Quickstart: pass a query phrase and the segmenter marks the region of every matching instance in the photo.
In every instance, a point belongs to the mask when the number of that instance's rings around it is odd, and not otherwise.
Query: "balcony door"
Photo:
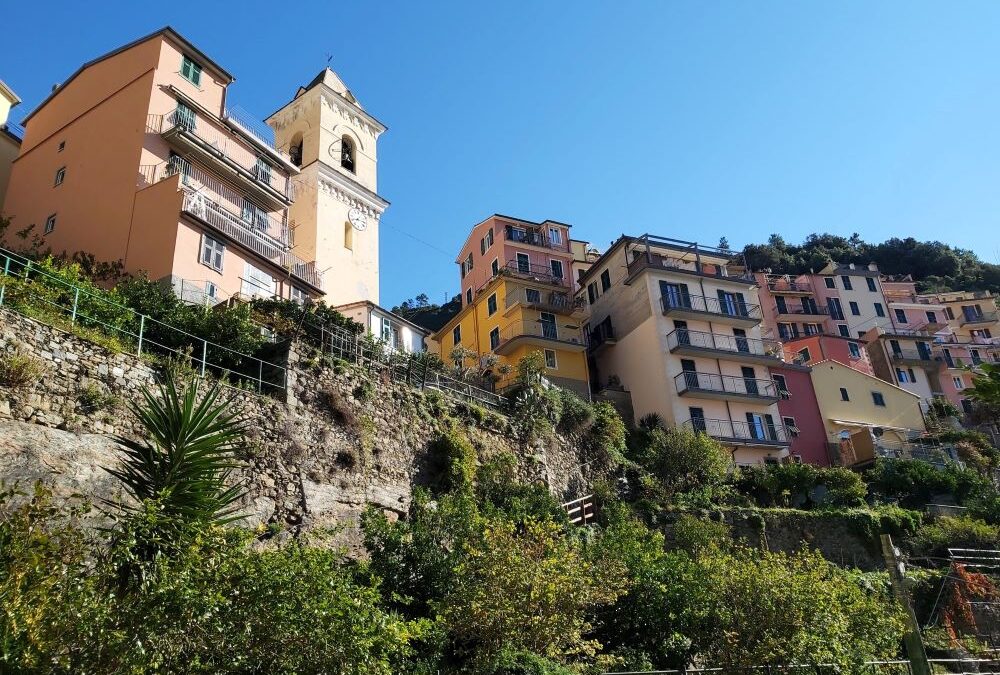
[[[517,252],[516,257],[517,269],[520,274],[530,274],[530,259],[529,254]]]
[[[690,407],[689,410],[691,424],[694,431],[699,432],[707,432],[707,426],[703,408],[699,407]]]
[[[673,323],[674,328],[677,338],[677,343],[680,345],[690,345],[690,335],[688,329],[688,325],[686,321],[676,320]]]
[[[747,306],[744,297],[742,293],[734,293],[718,290],[718,296],[721,313],[731,316],[748,316]]]
[[[829,297],[827,300],[828,308],[832,319],[836,321],[844,321],[844,316],[841,302],[839,298]]]
[[[803,297],[802,301],[803,313],[813,315],[819,314],[818,307],[814,298],[808,297]]]
[[[759,393],[758,385],[755,374],[755,371],[753,367],[743,366],[741,370],[746,391],[746,393],[753,395],[758,395]]]
[[[931,349],[929,344],[925,342],[917,342],[917,350],[922,360],[931,360]]]
[[[775,298],[777,313],[780,314],[786,314],[789,312],[787,311],[786,298],[783,296],[776,296]]]
[[[750,353],[750,348],[745,329],[735,328],[733,330],[736,345],[738,352]]]
[[[547,312],[540,312],[539,319],[541,326],[541,331],[542,337],[553,340],[558,339],[555,315]]]
[[[681,365],[684,375],[684,379],[686,388],[691,389],[695,389],[699,388],[698,374],[696,371],[695,361],[688,359],[681,359]]]
[[[775,440],[777,436],[773,416],[769,414],[760,415],[762,414],[747,412],[746,417],[751,437],[756,440]]]
[[[890,347],[893,354],[898,357],[902,354],[901,346],[898,340],[890,340]]]
[[[675,308],[680,307],[691,308],[691,300],[687,284],[670,283],[662,280],[659,282],[661,294],[665,308]]]

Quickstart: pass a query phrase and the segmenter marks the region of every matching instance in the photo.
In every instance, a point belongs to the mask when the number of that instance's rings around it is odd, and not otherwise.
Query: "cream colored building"
[[[20,103],[20,98],[0,79],[0,216],[4,213],[3,207],[7,185],[9,181],[11,166],[20,151],[22,135],[20,129],[9,121],[11,109]]]
[[[300,255],[315,261],[324,279],[324,299],[328,305],[337,306],[358,301],[379,302],[379,219],[389,203],[377,194],[377,140],[387,128],[366,111],[338,76],[327,67],[306,86],[300,88],[293,99],[270,117],[266,122],[274,129],[276,145],[286,151],[301,170],[295,181],[295,200],[288,211]]]
[[[781,394],[769,374],[769,366],[783,363],[779,342],[760,338],[761,315],[755,279],[728,252],[668,238],[645,235],[638,237],[623,236],[582,275],[580,293],[588,305],[589,319],[585,326],[589,352],[595,366],[594,391],[622,388],[630,393],[636,422],[648,413],[657,413],[669,425],[685,426],[709,434],[731,448],[735,464],[752,464],[783,459],[788,454],[789,438],[776,404]]]
[[[926,430],[920,407],[920,396],[876,377],[851,368],[837,361],[827,360],[813,364],[811,374],[814,389],[829,443],[836,447],[842,464],[851,465],[872,460],[876,456],[896,452],[902,457],[912,441]]]

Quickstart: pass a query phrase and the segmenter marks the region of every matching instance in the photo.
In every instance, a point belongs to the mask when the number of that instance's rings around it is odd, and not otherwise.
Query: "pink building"
[[[831,335],[811,335],[785,341],[783,345],[786,361],[810,366],[823,360],[832,360],[869,375],[874,375],[873,366],[862,340]]]
[[[820,466],[827,466],[831,464],[827,450],[827,442],[824,424],[810,374],[811,368],[793,363],[786,363],[779,366],[771,366],[769,370],[772,378],[783,395],[778,402],[778,409],[783,425],[786,429],[790,440],[790,455],[793,460]]]
[[[817,299],[811,275],[779,275],[756,273],[765,336],[787,341],[802,336],[831,332],[831,326],[828,325],[829,311],[825,303],[820,303]]]
[[[298,257],[287,210],[292,201],[290,178],[299,171],[286,154],[275,149],[267,128],[234,109],[226,95],[233,76],[169,26],[82,65],[27,117],[25,138],[12,170],[4,209],[13,222],[3,243],[18,249],[30,243],[12,234],[27,227],[41,248],[59,252],[87,251],[101,261],[121,261],[128,272],[146,271],[152,279],[169,282],[183,298],[209,302],[238,294],[301,298],[321,295],[321,280],[313,262]]]

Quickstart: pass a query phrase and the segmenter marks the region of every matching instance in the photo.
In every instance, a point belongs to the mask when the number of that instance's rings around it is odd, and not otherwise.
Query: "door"
[[[918,342],[917,345],[919,355],[922,360],[931,360],[931,350],[929,344],[924,342]]]
[[[688,329],[688,325],[686,321],[678,321],[674,320],[673,324],[677,338],[677,343],[680,345],[690,345],[690,335]]]
[[[764,440],[766,437],[766,424],[763,416],[759,414],[747,412],[746,415],[750,438],[757,440]]]
[[[733,331],[735,337],[736,347],[739,352],[749,353],[750,349],[749,342],[746,335],[746,331],[738,328],[734,328]]]
[[[890,344],[891,350],[894,355],[899,356],[902,352],[900,344],[898,340],[890,340]]]
[[[659,283],[664,308],[691,308],[691,303],[688,288],[686,284],[669,283],[661,280]]]
[[[776,303],[777,313],[780,314],[787,314],[786,298],[783,296],[777,296],[775,299]]]
[[[813,315],[819,314],[818,308],[815,299],[808,297],[804,297],[802,300],[802,304],[804,313],[808,314]]]
[[[699,388],[699,380],[694,361],[689,359],[682,359],[681,364],[684,375],[685,387],[689,389],[695,389]]]
[[[758,384],[755,375],[755,371],[753,367],[742,366],[741,369],[746,393],[753,395],[759,395]]]
[[[697,407],[690,407],[689,410],[691,423],[694,431],[701,432],[707,432],[707,427],[703,408]]]
[[[542,337],[549,339],[558,339],[555,315],[547,312],[540,312],[540,316],[539,320],[541,325],[541,329]]]

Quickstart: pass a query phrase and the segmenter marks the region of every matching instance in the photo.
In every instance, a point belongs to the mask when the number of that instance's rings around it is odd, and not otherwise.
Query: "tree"
[[[472,647],[478,659],[489,659],[506,650],[524,650],[560,661],[592,655],[600,648],[598,643],[585,637],[591,628],[586,616],[589,610],[614,601],[625,588],[621,580],[622,568],[612,560],[600,568],[585,559],[578,545],[562,533],[559,526],[552,522],[529,520],[519,529],[509,520],[492,521],[480,537],[466,545],[465,554],[455,569],[455,587],[444,599],[441,609],[442,621],[454,640]]]
[[[725,480],[732,462],[728,451],[715,440],[706,434],[693,432],[683,428],[672,428],[667,430],[655,429],[648,434],[648,440],[636,454],[636,461],[656,477],[668,495],[696,490],[706,487],[721,485]]]
[[[730,252],[730,246],[727,238],[724,236],[720,238],[717,249],[722,252]]]
[[[980,372],[973,377],[973,386],[964,392],[977,404],[978,412],[981,418],[996,420],[1000,419],[1000,364],[983,363],[979,366]]]

